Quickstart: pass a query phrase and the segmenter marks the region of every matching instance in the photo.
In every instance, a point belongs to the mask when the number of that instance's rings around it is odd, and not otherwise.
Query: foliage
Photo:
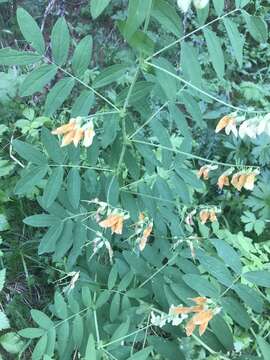
[[[6,235],[3,268],[7,268],[9,287],[3,289],[3,299],[8,317],[1,311],[2,330],[12,328],[0,336],[4,353],[27,359],[125,359],[132,360],[157,359],[268,359],[270,345],[268,312],[269,302],[269,216],[268,125],[269,99],[264,77],[268,70],[264,60],[269,52],[267,24],[269,5],[263,1],[180,1],[150,0],[144,1],[92,0],[78,11],[78,21],[71,11],[59,9],[61,16],[49,15],[50,26],[40,25],[25,8],[17,7],[16,19],[22,36],[19,46],[8,39],[0,52],[1,76],[4,82],[0,92],[4,122],[0,129],[1,140],[5,145],[0,164],[2,183],[0,229]],[[27,307],[14,296],[8,301],[13,276],[23,273]],[[103,27],[109,30],[109,40],[104,36]],[[13,212],[8,206],[13,201]],[[21,315],[16,319],[15,310]]]

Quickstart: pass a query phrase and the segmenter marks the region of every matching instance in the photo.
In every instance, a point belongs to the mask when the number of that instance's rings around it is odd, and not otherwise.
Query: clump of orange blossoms
[[[118,234],[122,234],[123,229],[124,215],[125,214],[117,213],[112,213],[104,220],[100,222],[99,221],[99,226],[100,226],[104,228],[110,228],[112,233]]]
[[[212,208],[213,209],[204,209],[200,211],[199,216],[201,223],[204,224],[208,221],[213,222],[217,221],[216,210]]]
[[[239,191],[243,190],[241,189],[243,188],[247,190],[253,190],[256,178],[256,176],[260,173],[257,169],[251,172],[243,171],[235,173],[232,177],[231,184]]]
[[[57,135],[63,135],[61,147],[66,146],[72,143],[77,147],[80,141],[83,140],[83,146],[88,147],[92,144],[95,133],[93,124],[92,120],[81,126],[82,120],[81,116],[76,118],[71,118],[68,124],[63,125],[59,127],[52,131],[52,134]]]
[[[185,328],[187,336],[191,336],[195,330],[196,326],[199,326],[199,333],[201,337],[206,330],[209,322],[220,310],[220,308],[211,309],[208,305],[213,303],[211,300],[204,297],[197,297],[192,299],[191,300],[197,305],[189,307],[177,306],[176,307],[172,306],[170,310],[170,314],[177,315],[195,313],[191,319],[187,323]]]
[[[139,215],[139,219],[137,223],[136,224],[135,233],[138,237],[136,243],[137,241],[138,245],[140,251],[143,251],[147,243],[149,237],[152,231],[153,227],[153,223],[145,214],[141,212]]]

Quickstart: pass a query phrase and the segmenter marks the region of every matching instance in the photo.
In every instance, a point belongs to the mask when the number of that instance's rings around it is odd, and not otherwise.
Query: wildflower
[[[144,228],[143,234],[141,238],[139,243],[139,247],[140,251],[143,251],[146,245],[148,239],[152,231],[153,225],[153,223],[150,223],[146,228],[145,230]]]
[[[240,138],[244,138],[246,136],[251,137],[249,138],[255,139],[257,135],[258,121],[257,117],[253,119],[250,119],[243,122],[241,124],[239,128],[239,136]]]
[[[213,222],[217,221],[217,218],[215,209],[204,209],[200,211],[199,216],[200,220],[202,224],[205,224],[208,220],[213,223]]]
[[[217,184],[219,188],[220,189],[222,190],[224,186],[229,186],[230,182],[229,179],[229,175],[231,175],[234,169],[232,168],[230,168],[224,172],[219,176]]]
[[[204,224],[208,221],[209,217],[209,211],[207,210],[201,210],[199,216],[202,224]]]
[[[204,180],[208,180],[209,178],[209,172],[212,170],[214,170],[218,168],[218,166],[216,165],[205,165],[201,167],[198,172],[198,176],[199,178],[203,177]]]
[[[177,0],[177,2],[178,6],[183,13],[187,12],[190,7],[192,0]]]
[[[259,173],[259,170],[255,170],[251,172],[239,172],[234,174],[232,178],[231,183],[238,191],[241,191],[243,187],[244,188],[247,190],[253,190],[256,178],[256,177]]]
[[[111,228],[111,232],[117,234],[122,234],[123,227],[124,215],[120,214],[110,214],[106,219],[100,222],[99,223],[100,226],[104,228]]]
[[[193,0],[194,5],[196,9],[202,9],[208,5],[209,1],[210,0]]]
[[[82,117],[78,117],[76,118],[71,118],[68,124],[63,125],[57,128],[52,131],[52,134],[57,135],[63,135],[61,146],[62,147],[66,146],[72,143],[77,147],[80,141],[83,139],[83,146],[88,147],[92,144],[95,134],[92,121],[89,122],[82,127],[81,126]]]
[[[83,146],[88,147],[92,145],[93,139],[95,135],[95,133],[93,123],[94,122],[90,121],[88,123],[83,126],[84,133],[84,137]]]
[[[216,127],[215,132],[217,133],[224,129],[226,134],[229,135],[231,131],[237,138],[238,132],[236,126],[236,113],[232,113],[221,118]]]
[[[209,322],[213,317],[214,316],[214,312],[210,309],[206,309],[208,310],[203,310],[194,315],[188,322],[186,326],[186,332],[187,336],[191,336],[194,331],[197,324],[199,327],[199,332],[200,336],[202,336],[206,330],[207,327]]]

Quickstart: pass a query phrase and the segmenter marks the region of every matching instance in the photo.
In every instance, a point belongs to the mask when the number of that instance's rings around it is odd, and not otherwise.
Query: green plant
[[[97,71],[93,68],[96,64],[91,56],[94,42],[89,34],[75,44],[70,35],[70,28],[64,17],[59,17],[51,31],[49,52],[42,33],[32,16],[22,8],[17,9],[17,18],[20,29],[29,48],[23,51],[7,48],[0,49],[0,64],[7,66],[20,66],[25,77],[18,91],[21,97],[32,97],[38,94],[36,102],[42,109],[36,112],[30,107],[24,110],[25,119],[15,122],[28,142],[12,138],[11,155],[21,176],[14,189],[14,197],[35,200],[36,209],[28,209],[23,223],[33,228],[33,237],[39,240],[36,251],[55,284],[54,297],[45,310],[31,309],[31,316],[35,324],[20,330],[18,334],[28,340],[32,359],[163,359],[241,359],[262,354],[266,360],[269,349],[269,332],[257,324],[268,315],[265,308],[269,301],[269,265],[264,260],[259,244],[253,245],[239,230],[235,235],[227,229],[235,221],[222,212],[229,199],[240,191],[254,191],[244,202],[256,206],[261,180],[253,189],[257,167],[236,151],[228,155],[226,149],[217,154],[218,141],[225,135],[217,135],[205,147],[199,142],[202,135],[214,129],[204,119],[219,121],[222,114],[235,113],[253,115],[266,113],[254,106],[267,105],[267,99],[242,105],[243,99],[248,100],[250,95],[246,87],[237,97],[239,87],[229,85],[249,70],[248,57],[244,55],[244,46],[268,42],[263,2],[243,1],[212,1],[201,9],[191,7],[183,16],[173,1],[156,0],[142,1],[130,0],[120,19],[118,13],[117,28],[124,41],[123,52],[133,54],[125,61],[118,55],[117,62]],[[222,208],[213,194],[216,188],[216,172],[231,169],[229,182]],[[188,330],[187,318],[180,312],[192,308],[198,296],[204,304],[195,310],[201,316],[209,315],[206,321],[188,319],[190,325],[203,325],[199,332]],[[241,216],[247,231],[254,229],[260,235],[265,214],[259,220],[248,211]],[[109,8],[109,0],[90,1],[90,11],[93,18],[98,18]],[[203,179],[197,177],[197,169],[201,167]],[[225,120],[234,120],[239,115],[231,114]],[[173,38],[171,43],[163,45],[169,35]],[[238,147],[247,145],[238,139]],[[180,313],[173,314],[174,304]],[[255,85],[248,89],[258,90]],[[251,182],[246,185],[248,175]]]

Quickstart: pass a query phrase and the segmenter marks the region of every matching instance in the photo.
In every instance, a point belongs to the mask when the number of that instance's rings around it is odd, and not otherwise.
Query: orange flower
[[[249,174],[247,174],[246,179],[244,186],[245,189],[248,190],[253,190],[256,178],[256,175],[260,174],[259,173],[259,171],[257,170]]]
[[[210,169],[207,165],[205,165],[201,167],[198,172],[198,176],[199,178],[203,177],[204,180],[208,180],[209,179],[209,175]]]
[[[95,134],[92,121],[90,121],[82,127],[81,126],[81,117],[76,117],[78,118],[74,118],[70,119],[69,123],[64,125],[57,128],[52,131],[52,134],[57,135],[64,135],[62,140],[61,147],[66,146],[72,143],[73,142],[76,148],[80,142],[84,137],[83,146],[88,147],[92,144]]]
[[[203,310],[203,307],[201,306],[186,307],[178,306],[179,307],[174,307],[171,309],[171,313],[174,315],[186,314],[191,313],[195,313],[199,312]]]
[[[218,184],[219,189],[223,189],[224,186],[229,186],[229,177],[226,175],[222,174],[218,179],[217,186]]]
[[[114,233],[118,234],[122,234],[124,216],[120,214],[110,214],[107,218],[99,223],[100,226],[104,228],[111,228],[112,235]]]
[[[197,297],[190,299],[198,305],[204,305],[207,301],[208,300],[204,297]]]
[[[234,174],[232,178],[231,183],[238,191],[242,191],[241,190],[245,184],[247,175],[245,173],[239,172],[235,174]]]
[[[200,336],[202,336],[206,330],[207,327],[210,320],[213,318],[214,314],[212,310],[208,309],[207,310],[203,310],[193,316],[189,321],[186,326],[186,332],[187,336],[190,336],[194,332],[196,325],[199,325],[199,332]]]
[[[202,224],[205,224],[208,220],[210,215],[208,210],[201,210],[199,214],[200,219]]]
[[[152,231],[153,225],[154,224],[150,223],[143,232],[143,234],[140,240],[139,247],[140,251],[143,251],[146,245],[148,238],[150,235]]]
[[[209,212],[209,219],[212,223],[216,221],[217,221],[217,217],[215,212],[212,208]]]
[[[238,134],[236,126],[236,122],[235,113],[232,114],[228,115],[227,115],[221,118],[216,127],[215,132],[217,133],[224,129],[225,129],[225,133],[229,136],[230,132],[234,132],[233,133],[236,137]]]

